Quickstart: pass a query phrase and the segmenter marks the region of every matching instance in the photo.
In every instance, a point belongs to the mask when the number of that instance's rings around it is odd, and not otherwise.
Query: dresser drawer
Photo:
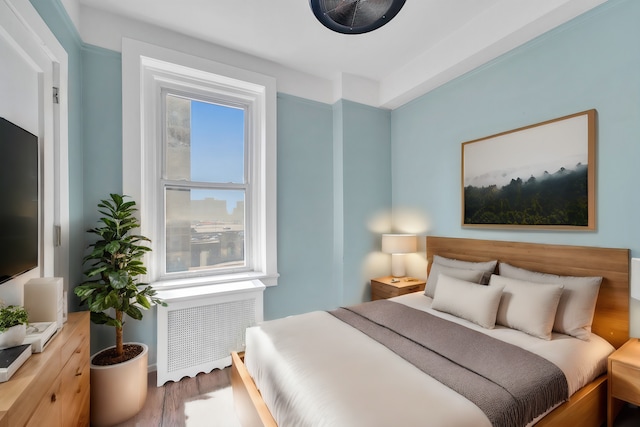
[[[88,421],[81,421],[85,418],[88,419],[90,383],[90,366],[89,361],[85,359],[81,366],[75,365],[72,370],[70,363],[61,378],[61,386],[60,399],[64,416],[64,421],[63,426],[75,427],[77,426],[88,425]]]
[[[403,295],[405,294],[412,293],[420,291],[424,291],[424,285],[411,285],[413,286],[406,287],[401,290],[401,294]]]
[[[61,376],[65,390],[69,389],[69,384],[78,382],[78,380],[82,378],[85,368],[89,366],[89,348],[86,342],[84,340],[75,350],[63,369]]]
[[[44,398],[40,402],[31,416],[25,427],[39,427],[43,426],[54,427],[62,426],[62,409],[59,401],[60,397],[61,384],[59,378],[53,383],[47,391]]]
[[[79,347],[84,346],[88,347],[90,331],[89,324],[82,324],[77,327],[74,334],[69,337],[67,343],[62,347],[61,352],[62,364],[65,364],[73,355],[77,351]]]
[[[640,369],[614,360],[612,363],[612,370],[611,374],[612,378],[612,388],[611,388],[613,397],[638,405],[640,405]]]
[[[394,297],[414,292],[423,291],[425,286],[425,281],[417,279],[409,279],[405,278],[401,279],[396,279],[390,276],[371,280],[371,284],[372,300],[383,299]]]
[[[393,297],[399,295],[399,291],[398,288],[384,284],[384,283],[377,282],[372,284],[372,292],[374,296],[374,299],[384,299]]]
[[[64,417],[64,426],[74,427],[89,424],[84,420],[88,413],[88,404],[87,406],[90,384],[89,337],[81,333],[76,338],[68,343],[76,346],[65,365],[60,375],[61,385],[61,391],[60,400]]]

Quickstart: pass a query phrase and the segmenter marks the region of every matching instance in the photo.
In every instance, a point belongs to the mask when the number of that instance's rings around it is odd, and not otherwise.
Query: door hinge
[[[53,103],[55,104],[59,104],[59,88],[57,87],[53,87]]]

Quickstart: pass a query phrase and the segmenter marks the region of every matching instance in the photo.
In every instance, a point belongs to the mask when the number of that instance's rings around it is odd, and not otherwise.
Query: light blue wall
[[[390,112],[347,101],[341,101],[331,106],[279,93],[278,100],[278,267],[280,275],[277,287],[267,289],[265,295],[265,318],[274,318],[314,310],[331,309],[341,305],[357,303],[370,298],[366,261],[368,254],[379,248],[379,236],[369,225],[373,216],[390,210]]]
[[[265,318],[275,318],[331,306],[336,303],[332,273],[332,240],[333,220],[332,111],[331,106],[279,93],[277,101],[278,114],[277,137],[278,246],[278,269],[280,276],[277,287],[268,288],[265,293]]]
[[[100,216],[96,206],[100,200],[107,199],[110,193],[122,193],[122,87],[121,54],[95,46],[83,44],[82,58],[83,92],[82,102],[83,116],[83,156],[82,160],[83,178],[83,192],[82,196],[84,213],[83,224],[82,245],[84,249],[94,241],[92,235],[84,231],[96,226]],[[144,313],[144,319],[140,322],[128,320],[124,329],[124,338],[126,342],[143,342],[149,344],[149,360],[154,364],[156,359],[156,332],[155,323],[156,313],[154,309]],[[115,344],[115,332],[113,328],[101,325],[92,325],[91,334],[91,349],[93,353]]]
[[[382,270],[388,272],[388,256],[380,259],[385,261],[384,266],[372,266],[367,263],[368,254],[380,251],[380,231],[388,232],[389,222],[383,230],[374,228],[375,219],[381,217],[388,217],[391,204],[391,179],[390,160],[391,156],[390,137],[390,112],[347,101],[340,101],[342,120],[339,130],[342,134],[342,182],[340,186],[343,191],[335,196],[342,198],[342,212],[337,215],[343,222],[343,235],[335,241],[343,246],[342,278],[338,281],[343,287],[339,304],[356,304],[370,299],[370,288],[369,279],[380,276],[373,271]]]
[[[637,188],[640,177],[640,87],[640,2],[633,0],[611,0],[603,5],[476,70],[392,112],[392,191],[394,208],[410,206],[417,209],[426,221],[429,235],[631,248],[634,255],[640,255],[640,199]],[[461,189],[461,143],[593,108],[597,109],[597,232],[510,231],[462,229],[460,225]]]
[[[97,207],[99,201],[108,198],[110,193],[122,193],[122,62],[120,53],[85,44],[83,48],[82,62],[83,66],[83,93],[82,104],[84,112],[83,121],[83,134],[84,146],[82,163],[83,169],[83,190],[84,230],[95,226],[99,218]],[[93,241],[90,233],[84,233],[84,247]]]

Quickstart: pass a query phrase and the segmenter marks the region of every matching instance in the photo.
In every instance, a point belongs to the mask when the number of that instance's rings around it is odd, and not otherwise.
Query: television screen
[[[39,217],[38,190],[38,162],[39,154],[37,137],[27,131],[0,117],[0,279],[0,283],[5,282],[18,275],[38,266],[38,249],[39,245],[38,226]]]

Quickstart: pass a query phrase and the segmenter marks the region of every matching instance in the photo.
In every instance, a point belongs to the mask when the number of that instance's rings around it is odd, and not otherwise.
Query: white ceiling
[[[606,1],[598,0],[407,0],[403,8],[391,22],[375,31],[359,35],[344,35],[333,32],[321,25],[315,18],[306,0],[78,0],[82,6],[102,10],[161,27],[274,62],[289,68],[330,80],[341,80],[345,74],[376,82],[379,88],[379,105],[392,108],[484,63]]]

